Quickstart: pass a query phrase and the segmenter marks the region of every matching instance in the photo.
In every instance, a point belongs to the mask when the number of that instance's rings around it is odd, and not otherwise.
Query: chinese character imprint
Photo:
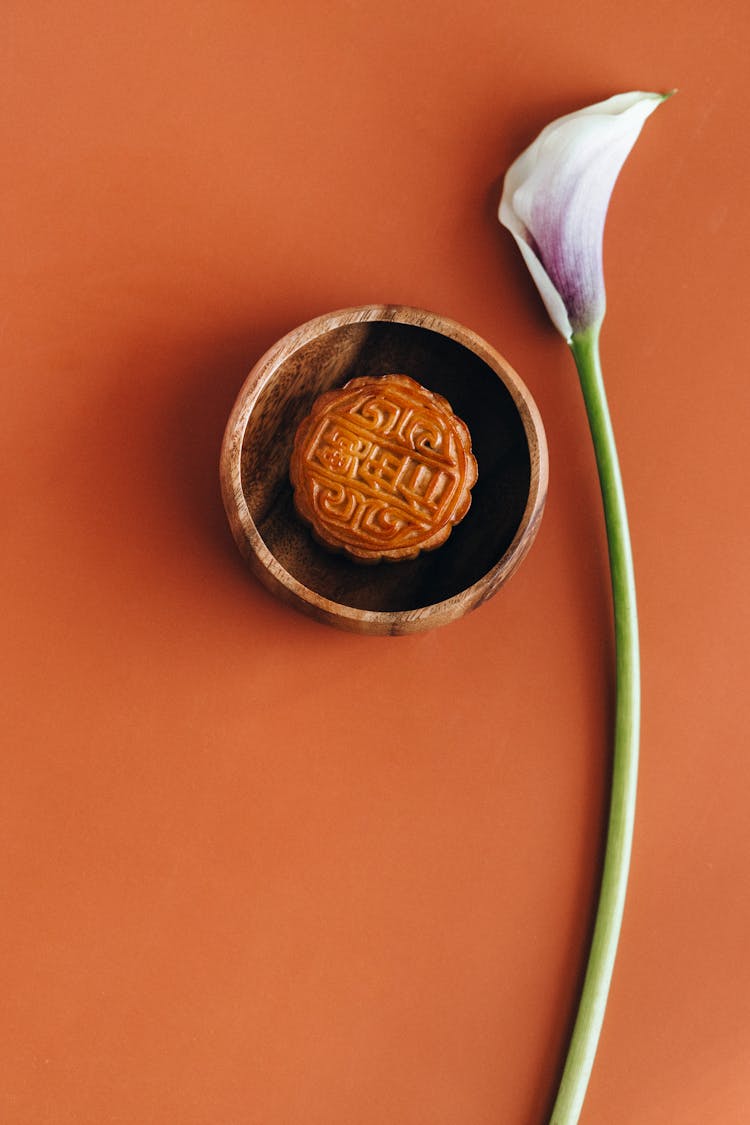
[[[359,561],[404,560],[441,545],[470,508],[470,491],[478,476],[467,426],[454,415],[448,402],[405,375],[388,375],[378,378],[357,378],[339,389],[322,395],[297,430],[291,461],[290,472],[297,512],[312,528],[317,538],[330,548],[343,550]]]

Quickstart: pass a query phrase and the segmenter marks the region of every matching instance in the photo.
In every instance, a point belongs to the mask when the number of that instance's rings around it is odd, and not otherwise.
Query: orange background
[[[745,3],[488,2],[155,3],[32,3],[4,5],[2,317],[3,600],[2,975],[0,1118],[8,1125],[543,1125],[556,1085],[579,987],[597,886],[607,799],[612,654],[607,565],[593,459],[572,361],[546,318],[515,246],[494,218],[501,177],[511,160],[552,117],[630,88],[681,90],[649,120],[612,198],[605,249],[609,304],[602,351],[631,516],[640,600],[644,677],[643,749],[633,866],[620,953],[583,1125],[739,1125],[750,1120],[750,932],[747,722],[747,347],[748,173]],[[316,624],[271,598],[250,576],[234,548],[220,503],[216,466],[224,423],[247,370],[277,337],[308,318],[343,306],[382,301],[418,305],[458,319],[499,347],[527,382],[545,418],[552,462],[548,509],[530,558],[493,601],[453,626],[409,639],[358,638]]]

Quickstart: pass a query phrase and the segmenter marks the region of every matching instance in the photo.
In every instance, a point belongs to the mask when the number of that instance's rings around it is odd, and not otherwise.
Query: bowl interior
[[[268,549],[291,575],[321,596],[352,608],[389,612],[408,611],[432,605],[461,593],[489,572],[508,550],[523,518],[529,495],[532,464],[525,429],[514,399],[502,380],[478,355],[457,341],[425,327],[389,321],[346,324],[323,332],[279,362],[251,412],[242,443],[241,471],[242,487],[251,516]],[[295,430],[319,394],[358,376],[377,376],[389,373],[407,374],[427,388],[446,397],[470,431],[479,472],[469,512],[442,546],[411,561],[364,566],[319,546],[295,512],[288,470]]]

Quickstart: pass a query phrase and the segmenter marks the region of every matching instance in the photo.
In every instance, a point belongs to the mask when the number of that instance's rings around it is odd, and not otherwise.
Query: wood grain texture
[[[234,538],[257,577],[278,596],[316,619],[350,631],[374,634],[407,634],[451,622],[490,598],[516,569],[533,543],[544,507],[548,474],[547,442],[539,413],[525,386],[504,358],[468,328],[435,314],[401,306],[370,305],[331,313],[304,324],[277,342],[256,364],[241,389],[226,428],[220,462],[222,496]],[[480,471],[470,511],[445,545],[414,560],[363,568],[344,556],[332,554],[315,541],[294,510],[288,467],[295,431],[319,395],[354,378],[378,376],[390,371],[401,371],[447,399],[469,428]]]

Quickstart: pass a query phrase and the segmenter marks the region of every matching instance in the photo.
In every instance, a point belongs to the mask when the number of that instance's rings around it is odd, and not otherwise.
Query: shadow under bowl
[[[295,329],[271,347],[251,371],[240,392],[226,427],[220,462],[222,495],[235,542],[257,576],[273,593],[319,620],[350,631],[374,634],[410,634],[455,620],[491,597],[525,557],[536,534],[544,507],[548,472],[547,448],[541,417],[526,387],[503,357],[469,329],[436,314],[402,306],[372,305],[326,314]],[[413,560],[364,566],[319,545],[296,513],[289,476],[289,462],[296,429],[319,395],[354,378],[403,373],[445,398],[469,429],[479,472],[469,512],[442,546]]]

